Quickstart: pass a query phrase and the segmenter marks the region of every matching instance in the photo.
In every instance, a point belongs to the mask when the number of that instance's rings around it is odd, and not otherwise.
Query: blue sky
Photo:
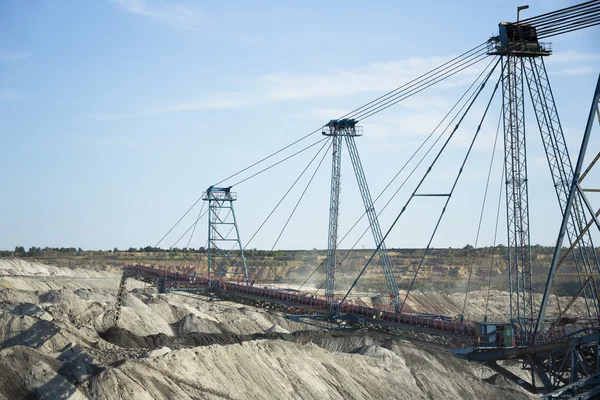
[[[497,32],[497,22],[515,19],[517,1],[410,2],[312,1],[205,2],[172,0],[10,1],[0,2],[0,168],[4,189],[0,198],[0,248],[60,246],[104,249],[153,246],[207,187],[333,119],[488,39]],[[365,136],[356,139],[374,198],[481,70],[473,68],[446,85],[436,86],[363,122]],[[599,31],[597,27],[551,39],[555,53],[546,61],[569,146],[575,155],[600,65]],[[496,99],[434,245],[460,247],[473,242],[500,106]],[[313,155],[315,148],[235,188],[239,198],[236,208],[243,241],[250,237]],[[311,188],[276,248],[326,248],[330,159],[326,158]],[[528,118],[533,243],[553,244],[559,215],[532,113]],[[440,205],[435,201],[414,205],[390,236],[387,247],[424,247]],[[455,172],[487,100],[485,95],[466,120],[470,124],[449,150],[448,159],[431,182],[431,190],[443,190]],[[362,206],[347,156],[343,161],[340,231],[343,235],[360,215]],[[248,247],[270,248],[304,186],[304,179]],[[495,162],[481,245],[491,244],[500,164]],[[416,183],[412,180],[381,215],[381,227],[386,230]],[[568,1],[532,1],[523,18],[574,4]],[[168,248],[195,219],[195,212],[161,244]],[[202,220],[191,246],[205,246],[206,220]],[[341,247],[351,246],[366,226],[364,222],[349,238]],[[357,245],[374,246],[368,234]],[[499,242],[506,243],[506,232],[499,231]]]

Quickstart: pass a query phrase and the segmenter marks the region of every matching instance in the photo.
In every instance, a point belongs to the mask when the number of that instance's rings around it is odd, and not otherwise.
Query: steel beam
[[[325,266],[326,277],[325,292],[326,300],[332,307],[334,303],[335,276],[337,249],[337,238],[339,207],[339,201],[341,177],[341,154],[342,138],[339,134],[334,134],[332,140],[332,161],[331,180],[330,203],[328,238],[328,247],[327,258]]]
[[[523,81],[523,62],[521,57],[509,54],[503,58],[505,72],[502,78],[503,94],[503,115],[504,131],[506,202],[507,206],[508,257],[509,267],[510,307],[511,320],[519,327],[517,334],[523,338],[528,337],[532,330],[532,318],[534,306],[532,280],[528,196],[528,183],[526,157],[526,148]]]
[[[208,278],[212,279],[214,273],[220,279],[228,273],[243,275],[245,283],[249,285],[249,279],[246,261],[241,240],[234,209],[233,202],[237,199],[236,194],[231,191],[231,187],[223,188],[211,186],[206,191],[203,196],[203,200],[208,202],[208,227],[207,268]],[[233,263],[238,260],[241,260],[241,271],[237,271],[237,263]]]
[[[572,181],[566,206],[558,236],[543,296],[534,332],[534,340],[536,339],[544,319],[548,301],[551,292],[554,274],[555,273],[568,223],[570,217],[580,175],[582,169],[591,132],[596,105],[600,99],[600,76],[599,76],[596,87],[586,126],[582,140],[578,158],[573,175]]]
[[[359,155],[354,136],[346,136],[345,138],[358,185],[364,205],[375,244],[377,246],[381,264],[395,311],[398,312],[400,308],[399,288],[394,276],[390,258],[387,251],[372,198],[371,197],[367,182]]]

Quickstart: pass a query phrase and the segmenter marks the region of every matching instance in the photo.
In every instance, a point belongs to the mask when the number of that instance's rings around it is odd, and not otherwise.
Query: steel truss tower
[[[203,200],[208,202],[208,246],[207,250],[208,260],[208,276],[210,280],[213,274],[220,278],[228,274],[237,275],[242,275],[245,283],[249,285],[249,280],[246,262],[237,224],[233,203],[237,198],[237,194],[231,191],[231,187],[224,188],[211,186],[206,191],[203,196]],[[239,264],[238,260],[241,260],[241,269],[235,267]]]
[[[503,106],[508,250],[511,321],[518,326],[517,332],[521,339],[533,342],[537,320],[530,252],[529,210],[524,103],[525,85],[530,94],[561,212],[565,213],[570,186],[572,182],[573,170],[543,59],[552,53],[550,45],[538,42],[535,27],[525,24],[500,23],[500,36],[490,39],[488,54],[500,55],[505,66],[502,79],[503,85]],[[576,273],[587,274],[600,272],[600,265],[596,256],[590,234],[584,228],[588,222],[583,209],[584,203],[581,195],[576,194],[573,204],[574,209],[566,229]],[[583,278],[578,277],[590,316],[598,314],[598,304],[596,291]]]
[[[330,304],[331,310],[335,311],[336,305],[334,297],[335,285],[335,271],[337,264],[337,235],[339,211],[339,204],[341,177],[341,164],[342,142],[345,141],[347,146],[371,230],[375,243],[379,248],[378,253],[392,302],[396,311],[400,310],[399,290],[393,274],[391,263],[387,250],[383,241],[383,237],[362,165],[354,138],[362,135],[362,127],[356,125],[357,120],[349,119],[331,120],[324,128],[323,135],[332,137],[332,168],[330,202],[330,212],[328,238],[328,252],[325,266],[326,280],[326,300]]]

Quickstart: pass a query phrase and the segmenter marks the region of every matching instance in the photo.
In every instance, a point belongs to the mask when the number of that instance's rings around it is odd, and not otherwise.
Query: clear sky
[[[207,187],[339,116],[496,35],[498,21],[515,21],[518,1],[304,1],[208,2],[175,0],[33,1],[5,0],[0,2],[0,159],[0,249],[12,249],[17,245],[108,249],[154,245]],[[374,198],[384,187],[482,68],[460,75],[451,85],[436,86],[363,122],[365,136],[356,139]],[[555,53],[546,62],[568,142],[575,156],[600,66],[600,31],[597,27],[551,39]],[[496,99],[433,246],[441,247],[473,245],[500,105]],[[236,205],[242,240],[249,238],[316,152],[316,147],[268,172],[235,187],[239,198]],[[326,248],[327,239],[330,160],[328,156],[276,248]],[[532,113],[528,118],[533,243],[553,244],[558,224],[558,209]],[[390,236],[387,247],[424,247],[440,205],[436,199],[414,205]],[[446,191],[490,94],[477,104],[462,137],[449,150],[447,163],[432,180],[430,190]],[[360,215],[362,206],[347,154],[343,161],[340,230],[342,236]],[[250,248],[271,248],[305,184],[306,176],[256,237]],[[480,245],[491,244],[501,164],[495,163]],[[385,232],[417,182],[411,180],[380,217]],[[530,1],[523,18],[571,5],[572,1]],[[203,218],[192,242],[193,248],[206,245],[206,222]],[[349,247],[367,225],[360,226],[341,247]],[[176,230],[160,246],[169,247],[183,230]],[[185,231],[197,214],[197,209],[181,224]],[[373,247],[373,240],[367,235],[358,246]],[[500,229],[498,242],[506,244],[506,230]]]

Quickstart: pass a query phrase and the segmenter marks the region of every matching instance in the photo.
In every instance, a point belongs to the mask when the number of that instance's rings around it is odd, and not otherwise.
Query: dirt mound
[[[111,343],[123,348],[133,348],[156,349],[163,347],[178,348],[217,345],[230,345],[240,343],[246,341],[270,338],[270,339],[279,338],[279,334],[263,334],[241,335],[225,333],[217,333],[211,334],[195,332],[178,336],[170,336],[162,334],[139,336],[127,330],[116,327],[111,327],[106,331],[99,334],[101,338]]]
[[[64,338],[56,339],[56,335],[62,330],[52,322],[22,315],[16,315],[5,313],[0,314],[0,315],[0,336],[3,340],[0,341],[0,348],[16,346],[22,346],[38,348],[50,341],[51,347],[59,346],[64,343]]]
[[[28,390],[26,386],[24,381],[14,372],[7,366],[0,363],[0,399],[4,400],[15,399],[23,399],[27,398]]]
[[[14,315],[20,315],[27,316],[38,317],[44,314],[44,310],[32,303],[20,303],[12,309],[10,313]]]
[[[276,325],[271,326],[268,330],[264,331],[267,333],[278,333],[289,334],[290,332],[286,329],[285,329],[280,326],[275,324]]]
[[[485,398],[530,399],[511,383],[494,377],[490,369],[455,359],[442,346],[405,341],[386,334],[363,330],[328,330],[323,326],[292,321],[279,312],[196,296],[175,294],[158,294],[144,290],[132,291],[133,286],[144,287],[143,283],[130,280],[119,324],[120,328],[112,328],[115,298],[121,277],[114,273],[110,279],[99,277],[100,273],[65,269],[24,262],[0,262],[0,276],[8,272],[27,276],[1,276],[15,288],[0,290],[0,400],[25,398],[114,399],[256,399],[310,399],[453,398],[476,399]],[[518,375],[523,373],[517,364],[511,371]],[[44,321],[44,315],[50,315],[53,321]]]
[[[355,353],[371,357],[392,357],[396,356],[394,352],[388,349],[375,345],[371,345],[360,348]]]

